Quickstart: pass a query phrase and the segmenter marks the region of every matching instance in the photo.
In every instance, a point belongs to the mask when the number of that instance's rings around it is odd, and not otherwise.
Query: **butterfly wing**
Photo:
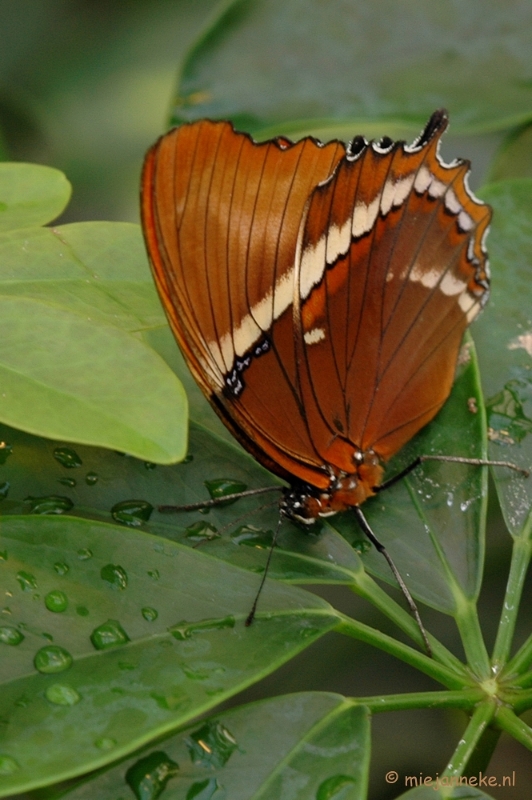
[[[315,445],[325,461],[347,471],[352,457],[348,447],[339,447],[340,439],[355,443],[363,452],[372,449],[386,461],[434,417],[450,394],[461,340],[466,327],[476,316],[488,298],[488,266],[483,244],[491,215],[490,207],[477,201],[467,189],[468,162],[445,165],[438,157],[439,140],[447,125],[446,113],[436,111],[419,140],[409,147],[403,143],[369,144],[358,141],[358,153],[343,160],[333,176],[313,192],[300,233],[297,308],[303,401],[312,426]]]
[[[235,132],[230,123],[203,121],[178,128],[161,138],[146,156],[142,182],[142,217],[144,233],[157,287],[174,333],[195,378],[228,427],[261,462],[282,476],[297,474],[311,482],[328,483],[306,422],[300,393],[295,358],[292,315],[295,254],[299,227],[308,198],[314,187],[328,178],[345,154],[345,147],[337,141],[324,146],[309,138],[294,145],[283,138],[257,145],[249,136]]]

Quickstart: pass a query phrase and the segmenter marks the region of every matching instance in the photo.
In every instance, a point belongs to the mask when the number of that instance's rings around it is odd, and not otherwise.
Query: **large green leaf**
[[[249,629],[244,625],[258,577],[201,553],[140,532],[77,518],[2,517],[0,570],[8,601],[2,615],[0,675],[0,752],[4,760],[0,796],[65,779],[109,763],[197,716],[284,663],[337,623],[336,613],[325,601],[298,588],[268,581],[262,597],[260,614]]]
[[[255,133],[273,126],[276,133],[327,131],[340,135],[348,122],[351,131],[375,135],[379,132],[397,137],[408,126],[418,127],[435,108],[445,106],[450,110],[456,132],[500,129],[532,117],[532,96],[530,90],[532,5],[518,1],[472,0],[467,3],[442,3],[438,0],[380,0],[370,3],[359,0],[291,0],[235,0],[223,4],[219,18],[200,37],[182,68],[175,114],[175,122],[205,117],[231,118],[237,125]]]
[[[188,462],[169,467],[148,468],[141,462],[109,451],[76,445],[72,462],[80,467],[61,466],[61,442],[49,441],[4,428],[0,434],[13,451],[0,468],[0,480],[10,484],[9,493],[3,504],[4,513],[24,513],[30,509],[25,497],[65,497],[73,506],[72,513],[108,521],[117,503],[135,500],[153,507],[145,529],[171,539],[200,548],[211,555],[254,571],[262,571],[278,518],[278,493],[240,500],[235,506],[212,508],[207,516],[199,511],[167,516],[153,508],[161,504],[182,504],[209,500],[206,482],[225,478],[253,489],[280,483],[235,444],[215,433],[216,426],[192,424]],[[385,543],[418,598],[451,614],[462,596],[476,598],[483,559],[483,530],[485,498],[485,475],[480,468],[434,462],[425,464],[409,479],[363,506],[376,533]],[[360,577],[363,568],[358,553],[368,548],[350,513],[317,531],[305,531],[284,521],[271,568],[274,577],[295,582],[336,583],[352,584]],[[471,397],[481,410],[474,360],[463,366],[450,400],[435,421],[390,465],[390,475],[419,453],[482,456],[485,428],[482,413],[472,413]],[[386,580],[392,579],[384,560],[370,549],[362,557],[371,570]],[[194,400],[192,416],[204,401]],[[210,423],[207,411],[200,411],[200,416]],[[138,525],[144,519],[139,510]],[[468,344],[466,352],[474,354]]]
[[[530,306],[530,292],[532,277],[532,179],[503,181],[486,187],[481,192],[483,199],[491,203],[494,209],[493,225],[488,241],[493,270],[492,296],[487,308],[474,328],[488,410],[488,423],[490,427],[490,453],[492,458],[509,460],[529,469],[532,464],[532,383],[530,375],[532,364],[532,336]],[[508,470],[498,468],[494,473],[507,525],[513,534],[519,534],[528,519],[532,502],[532,479],[524,480]]]
[[[323,800],[365,800],[370,750],[368,711],[337,695],[311,692],[277,697],[224,712],[187,728],[177,735],[163,740],[67,792],[49,795],[50,799],[61,796],[73,800],[114,800],[124,793],[129,797],[131,788],[137,797],[145,797],[148,791],[162,785],[166,774],[165,800],[181,800],[186,797],[204,800],[276,800],[288,796],[294,800],[305,800],[310,797]],[[210,752],[198,746],[198,739],[207,744]]]
[[[4,162],[0,164],[0,231],[46,224],[59,216],[69,201],[71,190],[70,184],[62,172],[50,167],[34,164]]]
[[[532,125],[525,125],[510,132],[500,147],[490,168],[488,181],[493,182],[518,178],[532,178]]]

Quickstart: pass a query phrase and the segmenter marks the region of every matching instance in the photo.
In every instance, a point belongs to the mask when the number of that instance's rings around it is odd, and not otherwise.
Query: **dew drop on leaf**
[[[57,574],[61,576],[63,576],[68,573],[69,569],[69,567],[67,563],[63,562],[57,562],[55,563],[54,564],[54,569]]]
[[[21,767],[15,759],[8,755],[2,754],[0,752],[0,776],[7,776],[12,774],[16,772]]]
[[[150,607],[143,607],[141,611],[143,618],[147,621],[151,622],[156,620],[158,616],[158,612],[154,608]]]
[[[65,706],[71,706],[77,704],[81,699],[81,697],[77,691],[72,687],[66,684],[53,684],[46,689],[45,694],[46,698],[53,704]]]
[[[0,483],[0,501],[6,499],[8,495],[10,487],[10,483],[7,481]]]
[[[235,623],[235,619],[231,614],[223,618],[206,619],[196,622],[182,621],[168,628],[173,637],[178,640],[186,640],[196,633],[222,629],[227,628],[234,628]]]
[[[125,777],[126,781],[133,791],[137,800],[157,800],[164,790],[169,780],[177,774],[179,769],[178,764],[162,751],[156,751],[141,759],[127,770]]]
[[[99,476],[94,472],[92,471],[87,473],[85,477],[85,481],[87,485],[91,486],[95,485],[98,481],[99,480]]]
[[[109,737],[102,737],[94,741],[94,745],[99,749],[105,751],[110,750],[116,746],[116,740]]]
[[[117,620],[110,619],[106,622],[94,629],[90,636],[91,641],[96,650],[103,650],[125,644],[130,641],[129,637]]]
[[[149,470],[150,471],[156,469],[156,464],[152,462],[145,461],[144,464],[145,469]]]
[[[61,672],[67,670],[71,665],[73,661],[71,654],[65,649],[56,645],[49,645],[40,649],[36,654],[34,660],[34,666],[39,672],[47,674]]]
[[[53,452],[54,458],[64,467],[68,469],[77,468],[81,467],[82,461],[76,451],[68,447],[57,447]]]
[[[238,746],[235,738],[221,722],[213,720],[209,720],[186,738],[185,743],[188,750],[192,763],[198,766],[214,768],[219,768],[224,766]]]
[[[113,588],[123,590],[128,586],[128,577],[126,571],[120,565],[108,564],[101,568],[100,574],[101,578],[109,584]]]
[[[204,483],[212,499],[218,499],[230,495],[241,493],[247,489],[247,485],[240,481],[224,478],[220,479],[208,480],[204,482]],[[235,498],[224,503],[220,503],[217,507],[224,507],[235,502],[239,498]]]
[[[152,569],[147,571],[148,576],[152,578],[154,580],[159,580],[160,576],[160,572],[156,569]]]
[[[38,497],[29,496],[25,498],[25,502],[29,502],[31,513],[46,515],[62,514],[69,511],[73,506],[73,501],[66,497],[57,495],[49,495]]]
[[[215,526],[202,520],[199,520],[185,529],[185,538],[189,539],[190,541],[197,542],[209,541],[220,536],[220,534]]]
[[[20,586],[23,591],[28,592],[35,590],[37,587],[37,582],[35,576],[30,573],[21,570],[16,574],[16,579]]]
[[[351,795],[354,783],[356,785],[356,779],[350,776],[339,774],[331,777],[322,782],[318,788],[316,795],[316,800],[347,800]]]
[[[250,525],[242,525],[235,532],[231,534],[231,541],[238,545],[243,545],[253,547],[259,549],[270,549],[273,542],[273,531],[260,529]]]
[[[83,561],[86,560],[90,559],[93,555],[92,551],[90,549],[86,548],[82,548],[77,551],[77,553],[78,559]]]
[[[0,551],[0,561],[7,561],[8,557],[8,553],[7,550],[3,550],[5,551]]]
[[[19,644],[24,640],[24,636],[17,628],[10,626],[0,626],[0,643],[12,646],[15,646]]]
[[[185,800],[224,800],[227,796],[226,792],[223,786],[219,783],[217,779],[212,777],[199,781],[193,783],[188,790],[186,796]]]
[[[89,611],[85,606],[79,605],[76,608],[76,613],[80,616],[84,617],[89,615]]]
[[[0,441],[0,465],[5,464],[8,457],[12,454],[13,450],[13,446],[3,441]]]
[[[153,510],[153,506],[146,501],[140,500],[129,500],[116,503],[111,510],[111,514],[114,520],[130,527],[140,527],[142,523],[148,521]]]
[[[59,590],[51,590],[45,597],[45,605],[48,610],[57,613],[64,612],[68,606],[68,599],[65,593]]]
[[[72,488],[76,487],[77,483],[77,482],[74,478],[68,477],[63,477],[58,479],[58,483],[65,486]]]

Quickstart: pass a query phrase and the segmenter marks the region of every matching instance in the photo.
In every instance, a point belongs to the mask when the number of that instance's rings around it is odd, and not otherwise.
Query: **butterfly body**
[[[285,515],[307,523],[363,503],[382,482],[385,463],[436,415],[450,393],[463,332],[487,301],[489,277],[484,243],[492,210],[472,196],[466,184],[467,162],[443,163],[438,154],[439,140],[447,125],[446,112],[437,111],[412,146],[386,139],[369,143],[357,136],[348,147],[337,141],[323,145],[310,137],[294,144],[283,138],[259,143],[233,129],[230,123],[205,121],[185,125],[164,135],[147,154],[142,180],[142,217],[144,233],[156,284],[173,331],[194,377],[225,424],[258,461],[290,484],[280,504]]]

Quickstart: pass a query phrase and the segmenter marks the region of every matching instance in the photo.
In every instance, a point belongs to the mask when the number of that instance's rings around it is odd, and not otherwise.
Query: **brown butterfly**
[[[159,139],[146,156],[142,180],[142,225],[156,284],[175,337],[198,384],[227,427],[260,463],[289,483],[280,506],[288,517],[307,522],[353,507],[365,531],[368,526],[358,506],[382,487],[384,464],[437,414],[451,391],[462,334],[488,300],[489,278],[485,244],[492,209],[475,198],[467,186],[468,161],[443,162],[438,155],[440,139],[449,122],[445,110],[433,113],[423,132],[411,145],[386,139],[370,142],[359,136],[347,146],[336,140],[325,145],[310,137],[295,143],[281,137],[259,144],[227,122],[201,121],[176,128]]]

